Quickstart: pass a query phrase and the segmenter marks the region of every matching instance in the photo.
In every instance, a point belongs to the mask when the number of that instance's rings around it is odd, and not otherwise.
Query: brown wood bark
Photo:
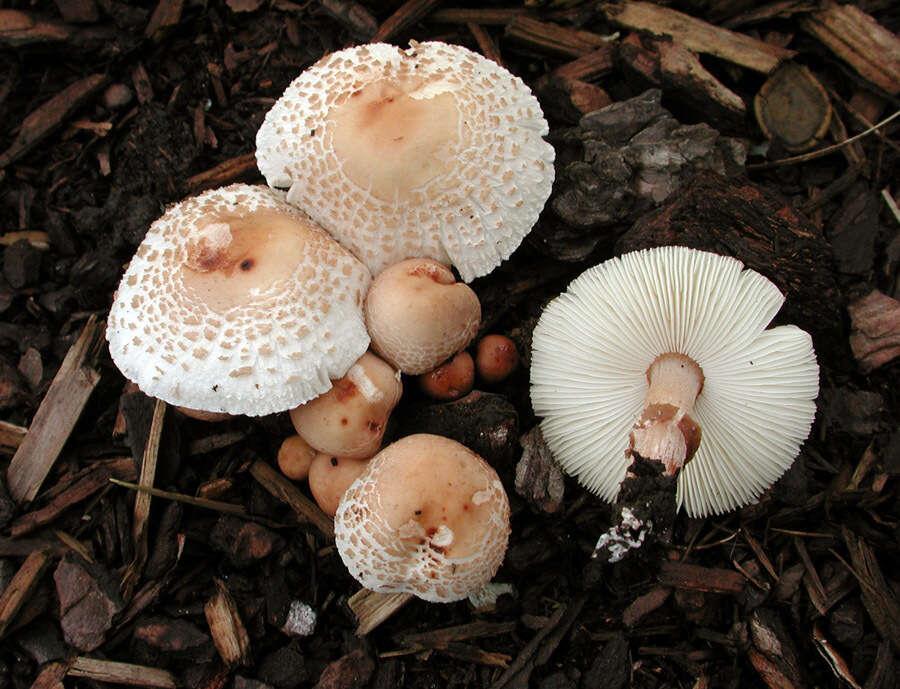
[[[840,333],[841,307],[831,260],[831,249],[820,231],[794,210],[773,191],[745,180],[730,181],[711,173],[701,173],[667,205],[643,216],[617,241],[616,250],[620,253],[663,245],[681,245],[734,257],[774,282],[786,297],[785,305],[775,319],[775,323],[793,323],[811,333],[819,346],[836,347],[845,345],[834,338]]]

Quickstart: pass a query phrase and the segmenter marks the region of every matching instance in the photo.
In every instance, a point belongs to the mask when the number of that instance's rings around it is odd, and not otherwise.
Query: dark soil
[[[528,400],[527,368],[453,409],[428,406],[411,381],[389,433],[456,432],[497,467],[513,507],[511,546],[496,580],[514,588],[489,611],[412,601],[365,638],[358,638],[346,600],[359,588],[326,538],[260,485],[247,468],[257,458],[271,463],[291,427],[287,415],[207,424],[166,413],[155,486],[244,506],[256,522],[155,497],[151,504],[147,564],[136,583],[125,574],[135,556],[133,492],[105,482],[111,476],[135,480],[135,468],[97,462],[142,455],[154,404],[130,390],[104,351],[95,363],[101,379],[34,503],[16,507],[0,484],[0,592],[35,551],[48,557],[17,615],[8,621],[0,598],[0,689],[52,685],[77,655],[167,669],[186,687],[537,687],[541,689],[843,686],[840,672],[868,689],[894,688],[900,641],[900,393],[896,359],[864,376],[850,351],[848,304],[875,289],[900,299],[900,226],[881,193],[900,197],[897,122],[878,134],[813,161],[748,169],[722,195],[756,194],[752,212],[729,227],[716,212],[704,212],[689,193],[665,209],[583,225],[547,210],[538,228],[506,265],[472,285],[484,303],[484,331],[507,334],[517,342],[527,365],[531,329],[544,304],[582,271],[622,249],[667,241],[667,232],[697,232],[704,221],[712,243],[783,284],[794,319],[814,334],[821,371],[819,411],[811,436],[791,470],[757,503],[734,513],[696,521],[679,514],[665,540],[645,556],[607,565],[590,559],[597,537],[613,523],[613,510],[567,479],[563,501],[551,512],[535,508],[514,490],[520,436],[537,423]],[[248,156],[264,114],[294,77],[325,53],[365,40],[398,8],[398,0],[300,0],[133,3],[114,0],[7,3],[50,26],[20,39],[0,28],[0,186],[0,420],[27,427],[69,348],[90,316],[104,317],[123,269],[148,227],[167,205],[215,183],[263,181]],[[897,111],[900,101],[871,84],[798,27],[803,14],[786,12],[743,24],[737,30],[790,46],[830,91],[835,111],[851,134],[862,130],[843,103],[876,103],[874,122]],[[746,118],[707,119],[695,102],[663,87],[663,104],[680,122],[706,124],[755,148],[749,163],[765,163],[751,102],[765,77],[705,55],[705,66],[750,106]],[[502,21],[482,24],[507,67],[532,85],[574,57],[511,37]],[[203,609],[224,583],[247,632],[248,651],[229,668],[214,645]],[[557,83],[540,91],[561,158],[578,157],[579,101]],[[593,1],[509,3],[558,25],[609,35],[616,31]],[[430,3],[416,2],[428,11],[390,37],[391,42],[438,39],[479,49],[473,31],[457,21],[435,20]],[[617,61],[591,78],[591,97],[624,102],[649,86]],[[807,237],[797,253],[766,264],[749,223],[778,216],[776,231]],[[86,497],[26,534],[14,526],[84,477],[97,482]],[[754,3],[683,1],[678,8],[721,25]],[[318,618],[311,636],[293,636],[285,630],[295,601],[309,606]],[[885,29],[900,33],[900,14],[892,1],[859,2]],[[27,117],[72,85],[64,110],[35,123]],[[410,635],[475,624],[425,641]],[[210,184],[202,174],[230,161],[232,167]],[[2,475],[14,449],[0,442]],[[69,677],[66,685],[97,686],[98,680]],[[839,127],[826,144],[845,138]],[[788,155],[773,145],[769,157]]]

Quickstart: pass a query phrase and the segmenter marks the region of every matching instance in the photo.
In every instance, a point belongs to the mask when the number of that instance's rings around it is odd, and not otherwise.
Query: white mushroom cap
[[[257,165],[272,187],[289,188],[288,200],[305,210],[376,273],[405,258],[425,256],[456,266],[465,282],[489,272],[512,253],[533,226],[550,193],[554,174],[554,149],[542,138],[549,131],[537,100],[522,81],[492,61],[462,47],[438,42],[414,43],[406,50],[387,44],[366,44],[329,54],[295,79],[266,117],[257,135]]]
[[[819,371],[809,334],[791,325],[765,329],[785,300],[774,284],[735,259],[682,247],[665,247],[626,254],[589,269],[545,309],[534,331],[531,372],[531,395],[535,413],[544,418],[541,429],[551,450],[567,472],[603,499],[613,502],[630,463],[629,437],[647,402],[649,368],[660,356],[670,352],[691,358],[702,371],[702,387],[689,414],[703,431],[696,453],[678,475],[677,501],[692,517],[719,513],[747,504],[777,480],[792,463],[809,432],[814,417]]]
[[[488,583],[503,561],[509,534],[509,505],[507,496],[495,471],[479,456],[458,442],[436,435],[419,434],[406,437],[388,446],[370,460],[365,471],[344,494],[335,516],[335,540],[340,556],[350,572],[363,586],[378,592],[407,592],[431,602],[449,602],[463,599]]]
[[[300,211],[285,202],[282,193],[263,187],[238,184],[204,193],[174,205],[152,225],[122,278],[109,317],[107,332],[111,356],[121,371],[147,394],[184,407],[233,414],[263,415],[292,408],[330,389],[332,379],[340,378],[369,346],[361,307],[371,276],[366,268]]]

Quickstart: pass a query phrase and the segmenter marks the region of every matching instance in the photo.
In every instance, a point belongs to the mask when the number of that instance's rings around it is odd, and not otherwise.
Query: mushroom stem
[[[647,370],[649,389],[645,399],[643,411],[631,431],[629,453],[636,453],[645,458],[661,462],[665,467],[667,475],[673,476],[691,459],[699,446],[701,438],[701,428],[690,416],[697,397],[703,388],[704,376],[701,367],[692,359],[684,355],[670,352],[658,356]]]

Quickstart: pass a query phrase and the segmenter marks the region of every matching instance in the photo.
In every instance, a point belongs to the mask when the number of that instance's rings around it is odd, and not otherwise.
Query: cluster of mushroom
[[[449,358],[448,371],[467,367],[451,360],[471,343],[480,323],[480,306],[473,290],[455,280],[449,266],[455,266],[465,282],[487,273],[511,254],[536,221],[553,185],[553,149],[542,137],[549,131],[537,101],[523,82],[495,63],[461,47],[431,41],[403,49],[380,43],[329,54],[298,77],[267,115],[257,137],[257,163],[270,187],[237,185],[210,191],[175,205],[152,225],[122,279],[110,312],[107,335],[114,363],[145,392],[182,408],[208,413],[260,415],[289,410],[299,435],[285,442],[278,461],[288,475],[309,478],[312,493],[328,513],[337,513],[338,548],[360,554],[364,544],[339,537],[362,512],[375,524],[379,518],[367,508],[340,508],[346,486],[366,486],[386,459],[366,460],[379,450],[389,415],[402,394],[400,372],[424,376],[420,385],[437,397],[459,394],[467,385],[436,369]],[[433,474],[441,464],[435,453],[450,452],[448,472],[465,465],[482,478],[450,478],[461,509],[502,540],[503,548],[485,546],[461,520],[436,510],[438,497],[415,496],[422,504],[391,528],[429,558],[430,600],[456,600],[459,586],[435,583],[434,561],[444,562],[442,570],[485,583],[499,567],[508,532],[508,503],[494,472],[470,451],[425,437],[416,471]],[[486,340],[478,346],[484,380],[499,379],[515,365],[507,343]],[[475,578],[467,574],[465,563],[475,550],[491,554]],[[372,577],[348,563],[350,570],[366,584]],[[380,535],[370,544],[385,545]]]

